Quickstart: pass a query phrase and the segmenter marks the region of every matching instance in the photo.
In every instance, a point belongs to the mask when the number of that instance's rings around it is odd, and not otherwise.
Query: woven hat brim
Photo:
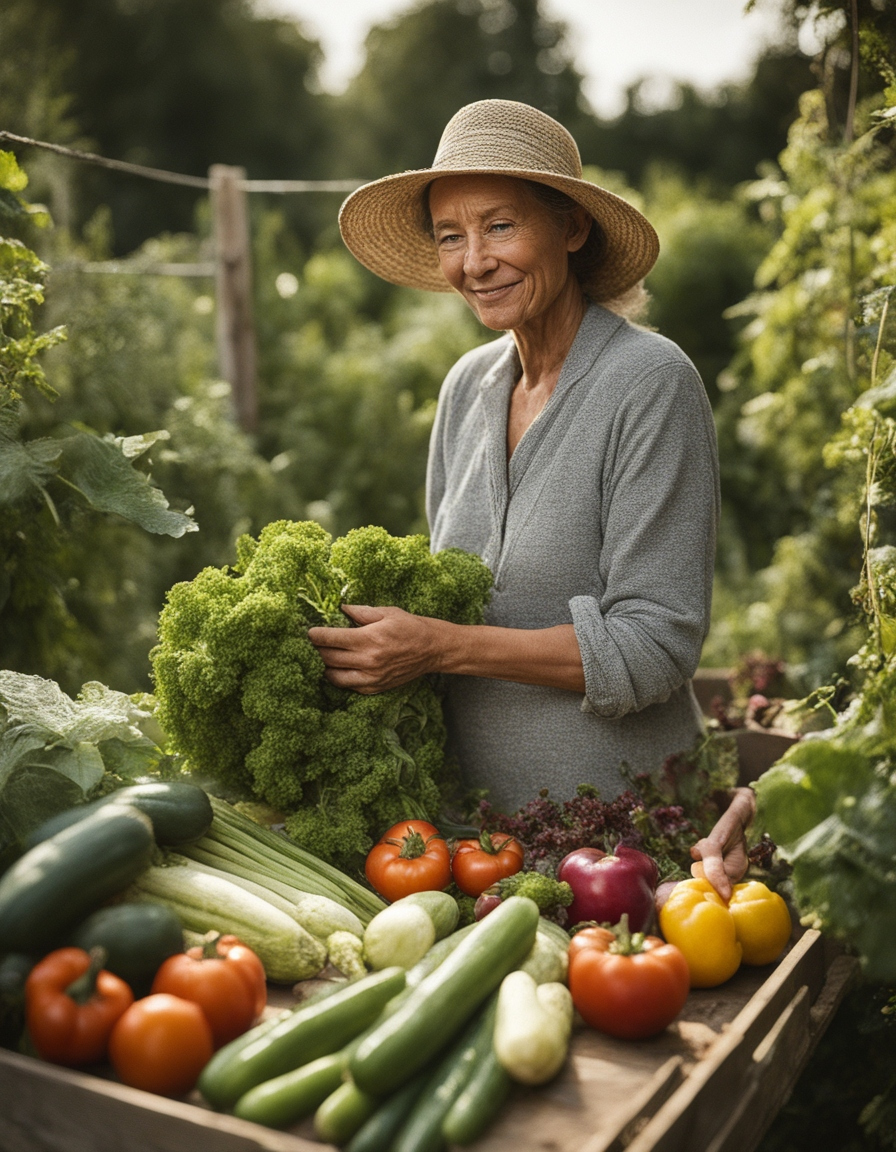
[[[596,300],[611,300],[621,296],[646,276],[658,258],[659,244],[657,234],[647,219],[626,200],[588,181],[538,170],[488,167],[414,170],[381,178],[356,189],[343,203],[339,216],[339,225],[345,244],[362,265],[393,284],[439,292],[453,291],[442,273],[434,241],[422,228],[421,195],[428,184],[442,176],[501,175],[536,181],[560,190],[581,204],[598,222],[606,237],[605,254],[593,283],[583,286]]]

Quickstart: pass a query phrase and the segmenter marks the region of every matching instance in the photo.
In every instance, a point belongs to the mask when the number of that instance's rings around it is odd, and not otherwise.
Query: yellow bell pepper
[[[791,936],[792,926],[790,912],[783,898],[760,882],[752,881],[734,885],[728,908],[734,919],[737,938],[743,949],[742,962],[749,965],[761,966],[772,962],[778,958]]]
[[[692,987],[713,987],[729,979],[740,968],[742,949],[736,935],[735,922],[725,902],[709,882],[703,879],[691,879],[679,882],[672,890],[659,914],[660,928],[666,941],[678,947],[683,953],[688,964]]]
[[[675,886],[659,914],[660,929],[666,940],[681,949],[688,963],[692,987],[713,987],[729,979],[742,964],[761,965],[770,963],[780,955],[791,935],[791,917],[785,901],[760,882],[754,881],[734,885],[730,901],[726,903],[706,879],[696,878],[683,881]]]

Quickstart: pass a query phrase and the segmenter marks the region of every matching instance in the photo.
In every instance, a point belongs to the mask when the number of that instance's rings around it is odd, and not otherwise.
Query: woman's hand
[[[344,604],[343,611],[359,627],[349,628],[313,627],[308,630],[309,639],[317,648],[326,666],[326,678],[335,685],[366,694],[373,694],[397,687],[438,668],[441,630],[452,627],[443,621],[413,615],[395,607],[373,607]]]
[[[691,849],[691,856],[702,863],[691,868],[695,875],[702,867],[702,873],[723,899],[728,900],[732,892],[732,883],[740,880],[746,872],[749,864],[747,853],[746,830],[752,821],[756,809],[754,792],[749,788],[736,788],[733,792],[729,806],[707,837],[697,842]]]

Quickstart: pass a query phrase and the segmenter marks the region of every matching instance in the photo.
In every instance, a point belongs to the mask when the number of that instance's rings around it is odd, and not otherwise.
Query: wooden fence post
[[[246,177],[245,169],[216,163],[209,169],[215,245],[217,312],[216,325],[219,365],[223,378],[231,385],[235,414],[241,428],[248,433],[254,431],[257,424],[256,353],[252,298],[251,254],[246,191],[240,186]]]

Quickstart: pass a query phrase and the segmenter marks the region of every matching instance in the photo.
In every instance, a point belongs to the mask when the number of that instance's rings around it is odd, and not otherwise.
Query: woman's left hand
[[[724,900],[730,899],[732,892],[732,883],[740,880],[746,873],[749,862],[747,853],[746,830],[752,821],[756,809],[754,792],[749,788],[736,788],[733,792],[730,804],[707,837],[697,842],[691,849],[692,858],[702,863],[691,870],[702,868],[702,873]]]
[[[450,626],[441,621],[414,615],[395,607],[373,607],[344,604],[343,611],[358,626],[353,628],[313,627],[308,630],[309,639],[317,648],[326,666],[326,678],[335,685],[372,695],[402,685],[426,673],[438,670],[439,630]]]

